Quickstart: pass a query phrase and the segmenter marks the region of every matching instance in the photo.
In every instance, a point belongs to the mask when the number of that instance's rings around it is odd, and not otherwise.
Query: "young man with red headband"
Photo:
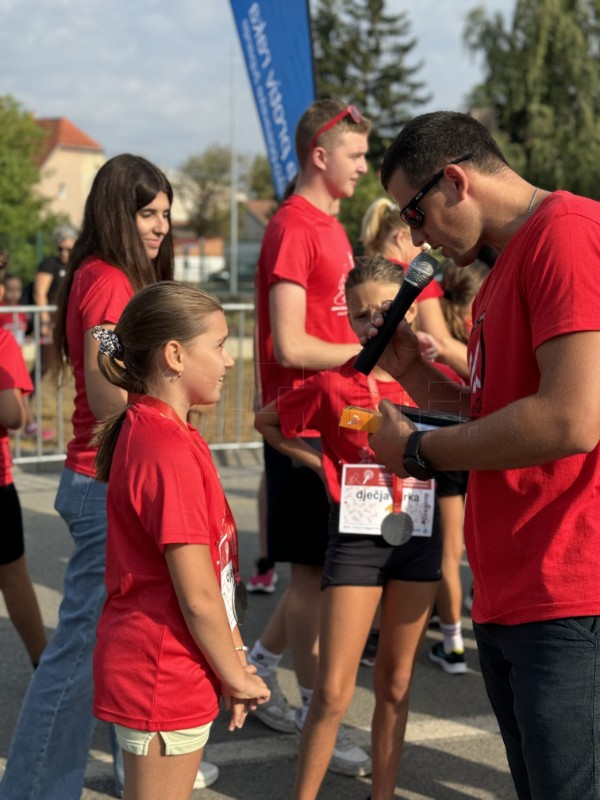
[[[298,386],[311,374],[340,365],[358,351],[347,317],[343,283],[353,264],[352,248],[343,228],[335,216],[341,200],[352,196],[358,179],[367,171],[366,158],[371,123],[362,117],[358,109],[335,100],[320,100],[309,107],[298,123],[295,140],[300,170],[294,191],[269,222],[263,239],[257,274],[258,349],[263,404],[273,401],[279,393]],[[270,560],[291,563],[290,586],[249,657],[272,690],[272,700],[255,713],[269,727],[286,732],[302,729],[317,672],[320,592],[328,525],[329,505],[324,486],[316,474],[265,445],[265,465],[268,503],[267,534]],[[369,756],[341,735],[329,769],[351,775],[369,774],[371,768]],[[276,668],[289,642],[303,704],[294,716],[276,683]],[[307,441],[319,447],[317,432],[305,431]]]

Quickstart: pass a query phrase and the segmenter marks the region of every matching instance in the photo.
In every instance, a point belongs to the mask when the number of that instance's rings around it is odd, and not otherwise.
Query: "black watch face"
[[[411,458],[404,459],[403,465],[406,471],[413,477],[419,480],[428,480],[432,477],[429,470],[417,461]]]

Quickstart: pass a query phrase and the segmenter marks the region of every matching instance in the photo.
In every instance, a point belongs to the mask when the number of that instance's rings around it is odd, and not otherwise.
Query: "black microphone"
[[[426,253],[419,253],[410,263],[406,271],[403,283],[385,315],[383,325],[378,329],[378,333],[366,343],[356,359],[354,365],[355,369],[366,375],[370,373],[378,361],[401,321],[410,307],[421,292],[432,281],[438,266],[437,261],[431,256]]]

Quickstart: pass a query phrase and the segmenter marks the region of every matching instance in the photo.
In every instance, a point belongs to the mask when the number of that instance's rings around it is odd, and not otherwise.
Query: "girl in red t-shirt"
[[[361,482],[375,479],[373,495],[387,475],[375,464],[367,433],[338,426],[342,409],[348,406],[377,407],[381,398],[408,405],[409,399],[400,385],[377,365],[368,377],[354,370],[353,359],[337,369],[323,372],[277,399],[256,416],[256,427],[271,445],[321,474],[333,503],[322,589],[318,678],[306,718],[297,715],[297,727],[302,730],[299,761],[294,798],[301,800],[316,799],[334,749],[338,727],[352,699],[363,648],[377,607],[381,601],[380,638],[374,669],[375,707],[372,730],[373,793],[379,798],[393,798],[403,744],[414,664],[427,624],[441,572],[441,536],[437,511],[429,515],[429,529],[400,546],[389,545],[372,521],[372,511],[365,513],[356,502],[353,533],[342,527],[340,510],[344,507],[343,465],[351,466]],[[347,276],[346,295],[350,324],[360,339],[380,303],[394,297],[403,278],[403,271],[379,255],[371,259],[360,259]],[[297,438],[304,427],[319,430],[322,442],[322,456]],[[414,320],[416,310],[413,304],[406,317],[409,322]],[[434,507],[429,486],[427,498],[429,513]]]
[[[24,423],[26,418],[25,395],[30,393],[33,388],[20,348],[12,333],[0,327],[0,513],[2,517],[2,534],[0,538],[0,587],[10,619],[22,639],[34,667],[37,666],[47,641],[39,607],[26,563],[22,515],[19,498],[12,478],[8,429],[19,429]],[[4,295],[3,270],[0,260],[0,303]]]
[[[107,597],[98,627],[94,659],[95,715],[114,724],[124,753],[125,798],[151,800],[183,800],[189,798],[202,752],[222,694],[231,710],[230,730],[241,728],[249,709],[269,699],[269,690],[248,663],[237,624],[236,599],[243,590],[238,571],[237,531],[206,443],[186,419],[191,406],[218,402],[226,371],[234,365],[225,347],[227,325],[220,301],[196,288],[173,282],[162,282],[143,290],[129,302],[114,330],[98,327],[92,333],[100,341],[99,368],[105,379],[128,394],[128,406],[101,424],[95,443],[99,445],[96,463],[98,479],[108,481]]]
[[[170,214],[173,192],[165,175],[146,159],[124,153],[107,161],[97,172],[86,202],[81,232],[73,247],[58,304],[54,334],[62,368],[73,374],[75,389],[73,431],[54,506],[66,523],[75,546],[65,570],[64,589],[57,628],[30,683],[15,730],[2,783],[3,800],[13,800],[36,795],[42,784],[46,798],[80,797],[82,791],[87,760],[95,723],[92,711],[92,660],[96,626],[105,597],[106,486],[95,478],[94,462],[95,450],[90,441],[97,421],[125,406],[126,395],[106,381],[97,367],[98,342],[90,334],[94,326],[114,327],[133,292],[159,280],[172,277],[173,255]],[[116,792],[120,794],[120,753],[113,735]]]

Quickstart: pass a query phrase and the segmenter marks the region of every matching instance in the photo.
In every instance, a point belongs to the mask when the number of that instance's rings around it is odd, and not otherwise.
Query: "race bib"
[[[233,563],[230,561],[221,571],[221,592],[231,630],[237,625],[237,621],[235,611],[235,590],[236,584]]]

